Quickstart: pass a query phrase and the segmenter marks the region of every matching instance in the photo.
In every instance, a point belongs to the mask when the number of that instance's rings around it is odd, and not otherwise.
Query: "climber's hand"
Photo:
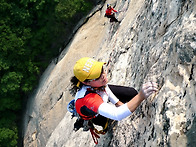
[[[148,82],[144,84],[143,83],[141,91],[146,99],[147,98],[152,94],[152,93],[157,91],[158,90],[157,86],[158,88],[158,84],[154,82]]]

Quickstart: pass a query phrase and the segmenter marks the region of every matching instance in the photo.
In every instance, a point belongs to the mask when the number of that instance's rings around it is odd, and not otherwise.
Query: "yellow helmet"
[[[74,74],[77,79],[81,82],[85,81],[87,79],[95,79],[99,77],[101,73],[102,70],[102,66],[106,63],[102,62],[99,62],[93,59],[88,57],[84,57],[84,58],[79,59],[76,63],[74,67]]]
[[[111,7],[111,4],[107,4],[107,8]]]

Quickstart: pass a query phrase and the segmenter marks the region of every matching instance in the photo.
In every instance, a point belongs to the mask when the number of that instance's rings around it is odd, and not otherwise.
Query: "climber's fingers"
[[[148,98],[150,95],[158,90],[158,84],[154,82],[148,82],[142,85],[142,90],[141,90],[145,97],[146,98]]]

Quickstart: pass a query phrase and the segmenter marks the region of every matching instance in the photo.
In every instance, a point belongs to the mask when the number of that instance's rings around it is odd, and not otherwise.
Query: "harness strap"
[[[99,131],[95,128],[94,129],[97,134],[102,134],[103,136],[106,132],[106,130],[108,126],[108,121],[109,119],[107,117],[107,121],[105,125],[104,129]]]
[[[93,125],[94,124],[90,121],[92,125],[90,129],[91,134],[95,144],[98,144],[98,138],[99,138],[101,137],[97,134],[102,134],[102,135],[106,134],[106,130],[108,126],[108,120],[109,120],[107,117],[107,121],[103,130],[98,131]]]

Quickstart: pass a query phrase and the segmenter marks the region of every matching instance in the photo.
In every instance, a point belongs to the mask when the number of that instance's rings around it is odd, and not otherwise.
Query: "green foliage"
[[[18,121],[16,114],[15,116],[15,111],[11,111],[14,110],[19,109],[21,106],[19,101],[15,101],[15,99],[13,98],[6,98],[8,99],[1,98],[0,101],[1,105],[0,106],[1,115],[0,118],[0,146],[5,147],[9,146],[9,147],[18,145],[17,144],[18,136],[18,131],[16,123],[17,119]],[[5,115],[2,115],[3,114]]]
[[[0,117],[1,118],[0,121],[0,146],[5,147],[13,147],[17,146],[18,132],[18,130],[16,124],[15,125],[16,115],[14,113],[8,110],[7,111],[1,112]]]
[[[63,1],[57,5],[56,9],[56,13],[60,20],[62,20],[66,21],[72,19],[73,19],[76,14],[76,13],[80,12],[78,13],[84,13],[89,11],[92,7],[93,6],[89,3],[87,3],[83,0],[65,0]]]
[[[17,130],[16,126],[13,130],[8,128],[0,128],[0,146],[5,147],[16,147],[17,145],[17,141],[18,137],[17,134]]]
[[[24,99],[33,89],[36,85],[40,75],[49,63],[51,59],[59,54],[58,51],[68,37],[75,25],[92,7],[91,1],[87,0],[52,0],[48,1],[44,0],[23,0],[19,1],[11,0],[1,0],[0,3],[0,71],[0,140],[0,146],[17,146],[18,132],[18,127],[17,122],[20,122],[21,118],[22,102],[23,104]]]

